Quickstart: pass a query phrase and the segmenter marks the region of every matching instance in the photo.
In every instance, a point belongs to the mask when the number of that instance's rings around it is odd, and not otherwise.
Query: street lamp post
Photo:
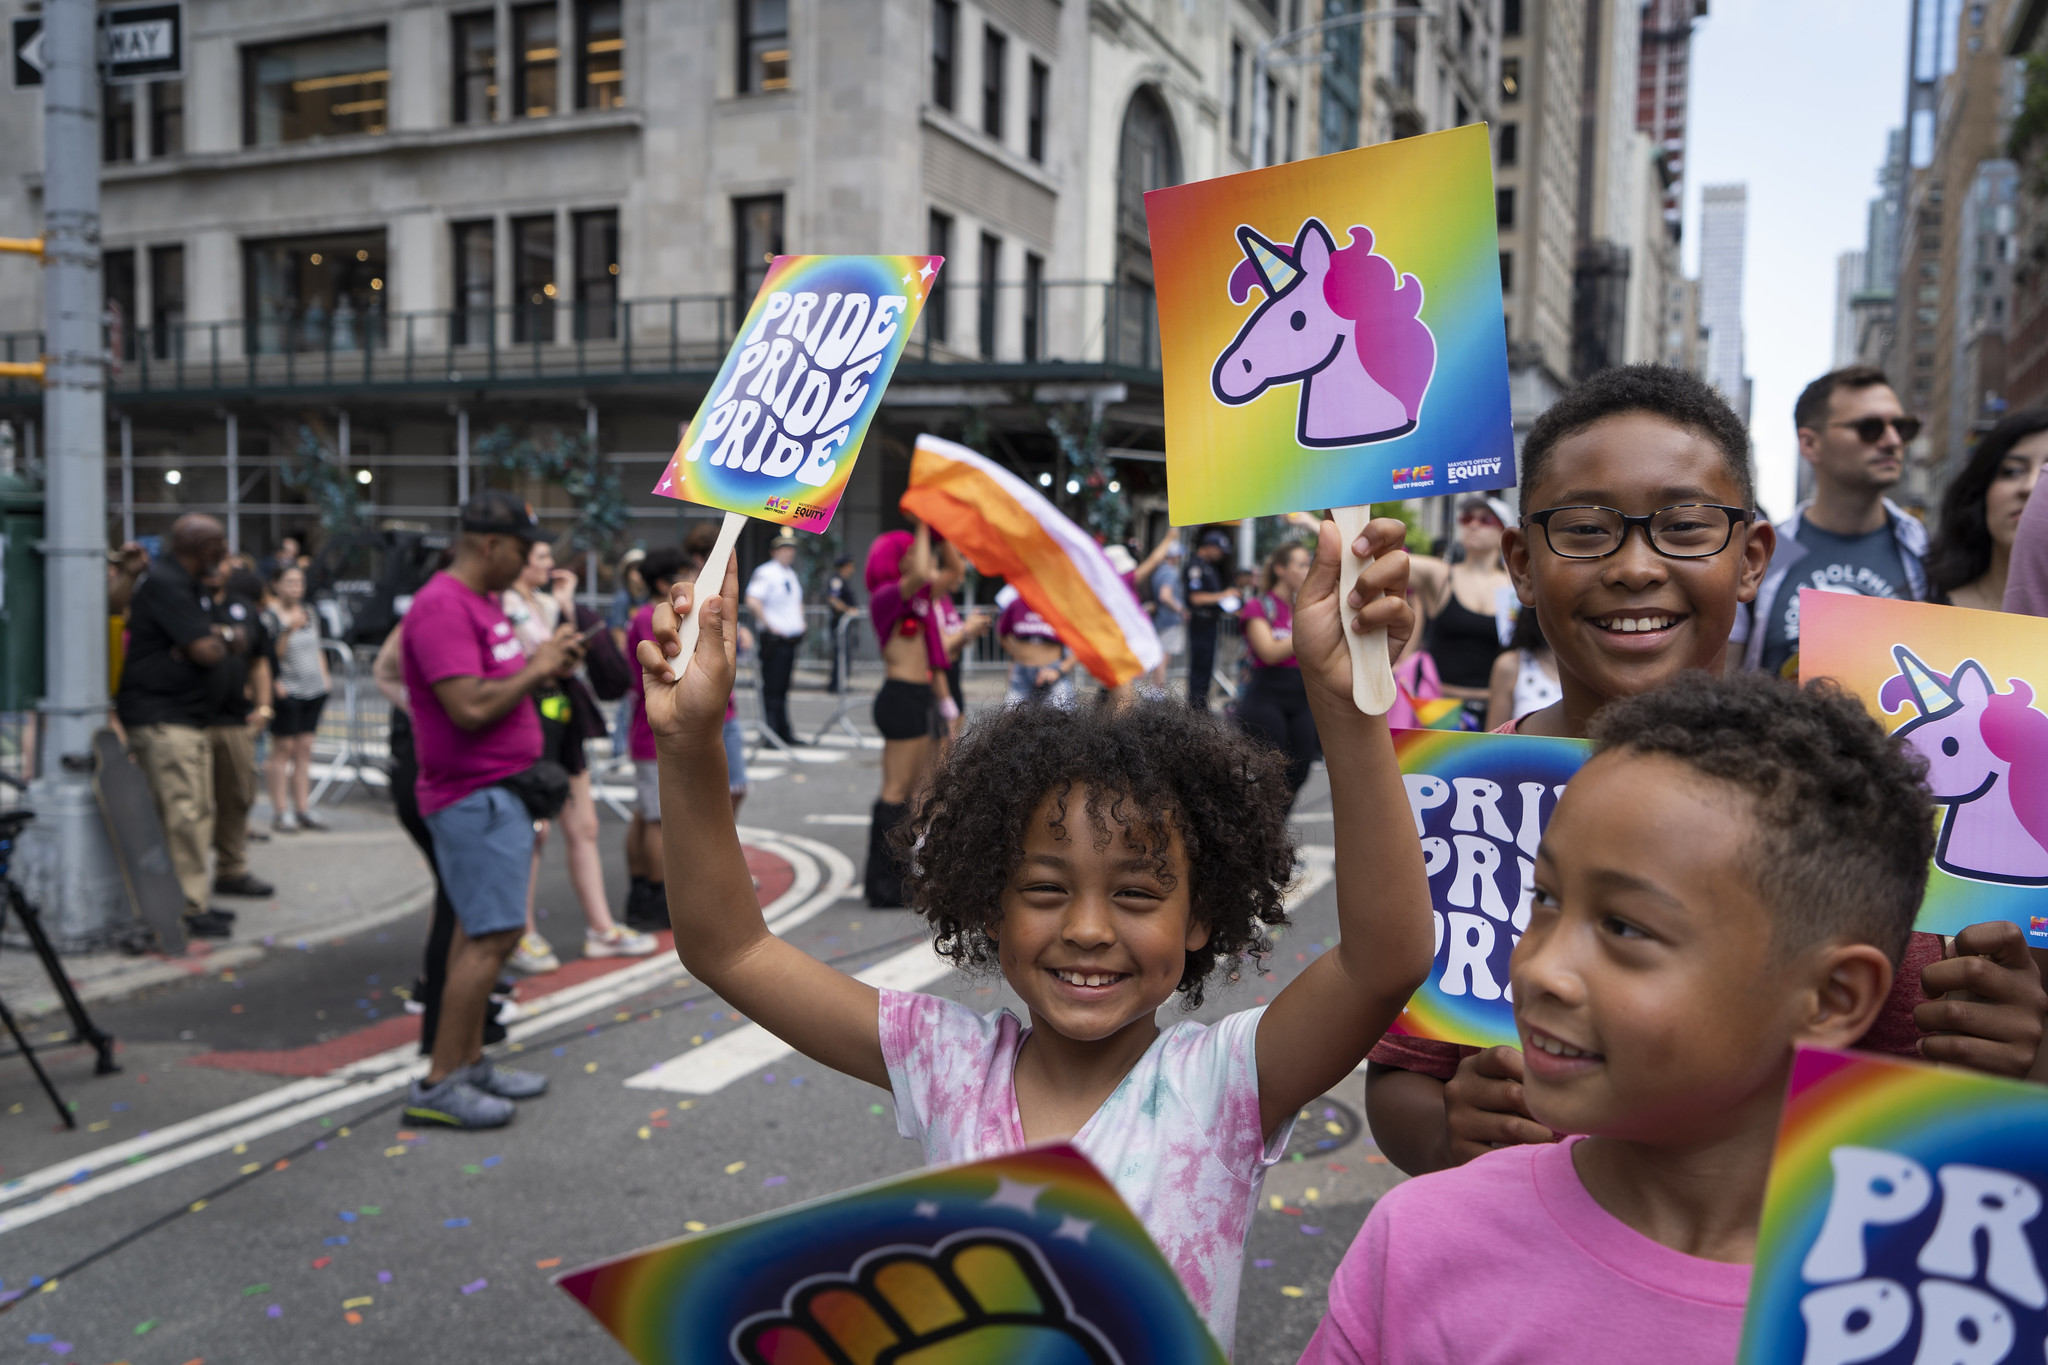
[[[99,65],[95,0],[46,0],[44,7],[44,231],[46,495],[45,566],[46,640],[41,763],[30,796],[39,818],[24,841],[24,874],[57,925],[59,939],[74,943],[103,939],[117,921],[121,886],[90,781],[92,737],[105,722],[108,702],[105,488],[105,415],[99,179]]]

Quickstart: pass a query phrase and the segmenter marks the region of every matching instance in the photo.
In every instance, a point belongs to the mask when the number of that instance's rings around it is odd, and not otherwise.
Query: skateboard
[[[129,757],[119,737],[110,729],[102,729],[93,736],[94,790],[113,845],[131,908],[138,922],[154,932],[161,952],[180,955],[187,948],[183,922],[184,896],[174,870],[157,807],[144,774]]]

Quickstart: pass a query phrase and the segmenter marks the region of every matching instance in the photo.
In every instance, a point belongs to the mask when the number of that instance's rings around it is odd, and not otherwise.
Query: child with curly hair
[[[683,965],[742,1013],[814,1060],[893,1091],[900,1130],[933,1162],[978,1159],[1053,1140],[1071,1140],[1106,1174],[1160,1246],[1221,1343],[1232,1342],[1244,1242],[1266,1169],[1282,1155],[1297,1110],[1353,1071],[1427,973],[1432,944],[1427,883],[1385,721],[1354,708],[1345,629],[1388,628],[1397,648],[1410,628],[1401,522],[1371,522],[1357,548],[1377,556],[1340,612],[1338,529],[1325,521],[1316,563],[1297,598],[1294,642],[1318,728],[1342,739],[1353,760],[1331,771],[1340,944],[1308,965],[1270,1004],[1207,1025],[1154,1018],[1176,994],[1191,1009],[1213,977],[1264,951],[1296,872],[1283,758],[1211,716],[1152,701],[1081,710],[1017,707],[976,721],[936,771],[901,837],[909,903],[933,925],[939,950],[967,969],[997,969],[1027,1007],[1028,1024],[1004,1009],[984,1016],[944,997],[877,989],[836,971],[766,931],[726,802],[719,723],[732,674],[736,577],[705,607],[694,655],[682,661],[674,620],[688,609],[688,589],[677,589],[639,652],[665,807],[695,816],[663,822],[666,861],[692,869],[689,891],[670,894],[670,913]]]

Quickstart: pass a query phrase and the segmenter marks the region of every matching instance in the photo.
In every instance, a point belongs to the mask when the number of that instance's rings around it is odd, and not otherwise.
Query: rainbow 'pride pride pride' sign
[[[1151,192],[1146,197],[1163,362],[1170,514],[1182,524],[1511,486],[1515,473],[1489,132],[1476,125]]]
[[[1938,843],[1916,929],[1949,936],[1974,923],[2007,919],[2019,925],[2031,947],[2048,948],[2048,717],[2039,694],[2048,693],[2048,619],[1807,590],[1800,591],[1800,680],[1829,676],[1858,697],[1886,729],[1905,738],[1929,764],[1928,781],[1937,803]]]
[[[928,1365],[1228,1365],[1163,1255],[1106,1179],[1075,1148],[1056,1144],[970,1164],[924,1170],[751,1219],[558,1276],[555,1282],[585,1306],[641,1365],[841,1365],[848,1360]]]
[[[1795,1060],[1769,1178],[1738,1365],[2037,1365],[2048,1334],[2048,1219],[2043,1218],[2042,1190],[2048,1181],[2048,1088],[1886,1056],[1802,1047]]]
[[[1395,730],[1394,742],[1413,820],[1422,842],[1433,905],[1435,954],[1429,976],[1391,1028],[1396,1032],[1483,1047],[1501,1044],[1519,1046],[1508,985],[1508,958],[1528,923],[1530,889],[1538,844],[1564,786],[1591,753],[1582,740],[1419,730]]]
[[[923,256],[777,256],[701,406],[653,492],[815,533],[827,530],[869,426],[943,259]]]

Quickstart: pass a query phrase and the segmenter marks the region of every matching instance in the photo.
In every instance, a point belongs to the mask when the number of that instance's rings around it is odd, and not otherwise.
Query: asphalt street
[[[0,1360],[32,1363],[338,1362],[388,1358],[502,1362],[627,1361],[625,1353],[549,1279],[560,1270],[915,1168],[919,1151],[897,1135],[889,1095],[780,1050],[685,975],[670,953],[602,975],[573,961],[582,931],[556,840],[544,863],[539,900],[571,985],[531,1002],[504,1059],[548,1073],[552,1087],[507,1129],[479,1135],[404,1128],[399,1119],[408,1026],[396,991],[415,976],[427,925],[423,914],[95,1008],[96,1019],[121,1040],[121,1073],[95,1078],[87,1050],[65,1042],[62,1017],[44,1018],[36,1038],[80,1126],[64,1131],[18,1055],[0,1056],[0,1294],[28,1291],[0,1314]],[[999,981],[943,972],[910,914],[865,908],[856,887],[878,773],[874,750],[837,746],[801,763],[760,755],[742,822],[756,848],[772,921],[788,939],[844,967],[995,1009],[1009,994]],[[1248,1248],[1234,1359],[1257,1364],[1294,1361],[1320,1317],[1330,1276],[1375,1198],[1398,1178],[1362,1129],[1362,1077],[1355,1076],[1298,1121],[1289,1158],[1272,1172]],[[1316,773],[1297,807],[1309,876],[1264,977],[1212,990],[1204,1019],[1260,1003],[1334,939],[1336,906],[1327,884],[1328,785]],[[603,826],[614,905],[624,900],[619,824],[607,812]],[[350,804],[374,812],[379,798],[359,793]]]

